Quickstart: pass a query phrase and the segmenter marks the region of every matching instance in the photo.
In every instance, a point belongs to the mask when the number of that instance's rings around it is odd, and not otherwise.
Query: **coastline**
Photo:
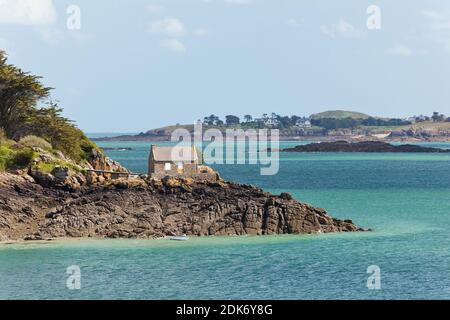
[[[310,234],[340,232],[368,231],[357,226],[350,220],[341,220],[333,218],[323,209],[314,207],[294,200],[289,194],[274,195],[254,186],[222,181],[213,182],[174,178],[159,180],[136,178],[129,180],[118,179],[76,188],[60,185],[53,186],[41,185],[27,175],[1,174],[0,179],[0,235],[3,240],[41,240],[65,238],[133,238],[146,239],[185,234],[189,236],[212,236],[291,234]]]
[[[410,137],[394,138],[378,138],[367,136],[362,137],[360,136],[280,136],[280,141],[318,142],[325,142],[346,141],[350,142],[369,141],[379,141],[388,143],[392,142],[397,143],[405,142],[410,143],[440,142],[445,143],[450,142],[450,137],[443,136],[439,137],[422,138],[422,139]],[[133,136],[126,135],[128,136],[105,137],[95,138],[91,138],[92,141],[97,142],[172,142],[170,136],[153,137]]]
[[[270,242],[277,242],[304,241],[321,239],[325,240],[338,237],[366,237],[381,236],[376,231],[370,232],[356,231],[358,232],[343,232],[327,233],[305,234],[284,234],[254,235],[250,234],[221,236],[212,235],[208,236],[190,236],[189,241],[173,241],[164,237],[158,238],[118,238],[96,237],[66,237],[43,240],[16,240],[0,241],[0,250],[15,246],[24,248],[36,246],[45,247],[53,245],[58,246],[65,246],[90,245],[97,247],[104,245],[107,247],[112,247],[132,245],[139,245],[145,248],[147,244],[151,246],[157,245],[174,247],[178,246],[183,247],[189,245],[209,245],[219,243],[226,245],[240,244],[246,241],[250,244],[256,244]]]

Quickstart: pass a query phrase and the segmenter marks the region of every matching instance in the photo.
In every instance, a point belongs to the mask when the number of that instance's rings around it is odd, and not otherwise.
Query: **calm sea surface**
[[[0,245],[0,298],[91,299],[119,298],[124,299],[413,299],[450,299],[450,154],[388,154],[290,153],[282,154],[279,174],[268,177],[259,176],[259,167],[247,165],[226,165],[216,166],[224,179],[257,185],[272,193],[289,192],[299,200],[326,208],[333,216],[351,219],[360,226],[372,228],[375,232],[365,233],[297,236],[237,237],[215,237],[194,239],[184,242],[161,240],[79,240],[36,243]],[[132,150],[109,150],[108,154],[135,172],[146,172],[149,143],[139,142],[104,142],[101,146],[112,148],[132,148]],[[81,290],[68,290],[66,268],[72,265],[80,266],[81,273]],[[381,270],[381,290],[367,290],[367,267],[377,265]],[[449,144],[429,144],[429,146],[450,148]],[[299,144],[292,142],[284,142],[281,147]]]

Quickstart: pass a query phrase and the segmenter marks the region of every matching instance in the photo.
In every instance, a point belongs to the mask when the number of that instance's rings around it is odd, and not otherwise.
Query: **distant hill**
[[[334,110],[332,111],[327,111],[311,115],[312,120],[313,119],[321,119],[325,118],[342,119],[348,118],[357,119],[366,119],[370,117],[369,115],[363,113],[350,111],[338,110]]]

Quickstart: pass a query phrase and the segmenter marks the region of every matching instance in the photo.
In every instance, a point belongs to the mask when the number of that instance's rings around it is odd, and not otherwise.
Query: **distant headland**
[[[270,114],[264,114],[260,117],[255,117],[246,114],[242,119],[234,115],[227,115],[224,120],[215,115],[208,116],[200,121],[205,129],[217,129],[223,132],[228,129],[279,129],[281,140],[335,141],[339,140],[360,141],[440,141],[445,142],[450,141],[450,118],[438,112],[428,115],[417,115],[404,118],[386,118],[368,115],[360,112],[340,110],[320,112],[309,116],[285,116],[274,113]],[[176,124],[160,128],[154,129],[134,135],[124,135],[95,138],[94,141],[170,141],[171,133],[177,129],[185,129],[194,134],[194,125],[186,125]]]

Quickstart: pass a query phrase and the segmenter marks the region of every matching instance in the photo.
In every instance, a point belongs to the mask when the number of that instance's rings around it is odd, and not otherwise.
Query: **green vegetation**
[[[34,163],[34,160],[39,157],[39,153],[33,150],[32,147],[20,145],[20,143],[16,143],[12,141],[7,142],[0,140],[0,172],[9,169],[21,169],[30,168],[38,170],[45,173],[50,173],[58,166],[68,168],[75,172],[85,173],[83,167],[71,161],[58,158],[56,150],[52,149],[49,150],[45,160]]]
[[[327,111],[307,117],[294,115],[290,116],[279,115],[275,113],[268,114],[264,114],[259,118],[247,114],[242,117],[242,121],[238,116],[230,115],[225,116],[224,122],[219,116],[213,114],[203,119],[203,124],[207,129],[212,128],[217,129],[223,132],[227,129],[279,129],[280,136],[285,137],[312,136],[319,136],[347,134],[353,134],[357,135],[366,134],[388,134],[394,131],[409,131],[411,135],[415,135],[410,131],[418,131],[450,132],[450,118],[438,112],[434,112],[429,116],[422,115],[410,117],[406,119],[374,117],[358,112],[337,110],[339,111]],[[150,137],[159,137],[170,136],[171,132],[177,129],[185,129],[193,133],[194,125],[176,125],[150,130],[145,133],[140,133],[139,136]],[[425,135],[430,134],[426,132]]]
[[[366,114],[358,112],[350,111],[338,110],[334,110],[332,111],[327,111],[311,115],[310,119],[322,119],[326,118],[333,119],[348,119],[346,118],[355,119],[366,119],[370,118],[370,116]]]
[[[0,50],[0,143],[2,148],[0,169],[16,165],[20,166],[29,164],[33,154],[33,148],[37,147],[48,151],[59,150],[68,157],[79,163],[84,163],[93,149],[101,150],[91,141],[68,119],[62,116],[62,110],[50,97],[51,88],[45,87],[41,82],[41,78],[24,71],[13,65],[7,63],[6,54]],[[14,148],[10,149],[16,140],[17,142]]]
[[[57,167],[62,167],[67,168],[73,171],[73,172],[86,173],[84,169],[81,167],[75,164],[59,159],[54,159],[53,161],[49,162],[39,162],[31,167],[33,168],[31,169],[37,170],[44,173],[50,173]]]
[[[42,138],[33,135],[29,135],[29,136],[24,137],[19,140],[19,145],[23,147],[27,147],[31,148],[35,147],[40,148],[47,151],[52,150],[52,145],[48,142]]]
[[[12,161],[10,164],[10,166],[18,168],[21,168],[28,167],[32,162],[38,155],[37,153],[30,148],[23,148],[13,153]]]
[[[29,166],[36,157],[37,153],[33,151],[30,147],[24,146],[20,146],[14,141],[6,138],[4,131],[0,129],[0,171],[3,171],[7,169],[12,169],[23,168]]]
[[[7,169],[19,169],[24,168],[30,166],[33,161],[37,156],[37,153],[31,149],[27,147],[26,148],[14,149],[14,147],[3,142],[0,142],[0,171],[3,171]]]
[[[408,125],[412,124],[411,122],[399,119],[383,119],[370,117],[366,119],[342,118],[326,118],[312,119],[311,123],[316,126],[321,127],[327,130],[346,129],[351,129],[356,128],[362,126],[370,127],[391,126],[397,126]]]
[[[233,125],[239,125],[240,123],[240,118],[236,116],[232,115],[227,115],[226,118],[226,123],[228,126]]]
[[[56,163],[52,163],[40,162],[39,163],[33,166],[32,169],[38,170],[39,172],[46,173],[50,173],[56,168],[57,164]]]
[[[0,171],[3,171],[10,167],[11,163],[12,150],[6,146],[4,145],[0,145]]]

